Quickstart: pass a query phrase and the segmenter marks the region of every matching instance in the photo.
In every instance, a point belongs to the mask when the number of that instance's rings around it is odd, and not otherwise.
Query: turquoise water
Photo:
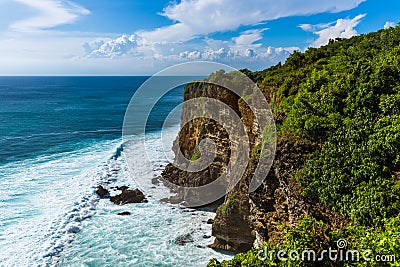
[[[204,239],[202,235],[209,235],[212,229],[204,222],[215,215],[207,211],[192,211],[168,204],[162,204],[157,200],[168,195],[168,190],[161,186],[154,187],[150,182],[151,178],[158,176],[167,162],[159,146],[162,121],[171,109],[182,102],[182,88],[178,88],[163,98],[154,109],[147,126],[146,146],[150,147],[150,157],[155,164],[150,169],[144,162],[144,155],[135,156],[138,168],[129,173],[124,157],[120,152],[122,147],[121,129],[125,111],[131,97],[146,77],[0,77],[0,249],[0,266],[204,266],[210,257],[229,258],[206,247],[213,239]],[[149,203],[115,206],[105,199],[99,199],[94,192],[97,185],[129,185],[136,188],[135,175],[148,183],[141,183],[140,187],[148,197]],[[180,129],[176,125],[162,130],[167,142],[171,144]],[[173,242],[177,237],[190,234],[193,240],[183,247]],[[130,211],[133,215],[124,217],[116,214],[122,211]],[[151,92],[148,99],[143,99],[143,105],[152,104]],[[131,150],[140,145],[133,137]]]

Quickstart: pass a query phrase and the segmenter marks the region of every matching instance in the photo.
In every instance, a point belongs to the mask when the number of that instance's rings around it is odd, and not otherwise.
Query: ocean
[[[148,170],[145,155],[134,155],[139,167],[136,171],[146,183],[137,184],[125,161],[123,149],[127,144],[122,143],[122,126],[126,108],[136,90],[148,77],[0,77],[0,266],[205,266],[210,258],[229,259],[231,255],[219,253],[207,247],[214,239],[202,237],[211,234],[211,226],[205,222],[215,214],[206,210],[196,211],[169,204],[160,203],[160,199],[169,195],[169,190],[161,185],[153,186],[151,179],[160,175],[167,161],[159,145],[162,131],[163,142],[171,144],[179,132],[179,118],[167,127],[163,127],[163,121],[170,111],[183,101],[183,89],[178,87],[162,98],[153,109],[146,127],[146,147],[150,148],[150,158],[157,164]],[[121,206],[115,205],[107,199],[100,199],[95,192],[97,185],[109,187],[125,185],[143,190],[149,202]],[[130,151],[135,151],[135,146],[144,145],[133,138],[129,143]],[[143,106],[154,101],[150,92],[147,99],[143,99]],[[175,241],[184,237],[189,241],[183,245]],[[131,216],[121,216],[116,213],[129,211]],[[173,154],[169,147],[168,157],[172,158]]]

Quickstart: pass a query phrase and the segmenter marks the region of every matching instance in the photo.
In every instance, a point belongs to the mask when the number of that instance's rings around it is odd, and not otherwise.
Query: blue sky
[[[332,38],[339,37],[346,38],[396,25],[400,20],[400,1],[356,0],[198,0],[167,1],[107,0],[0,0],[0,75],[150,75],[166,67],[179,63],[197,60],[209,60],[227,64],[236,68],[263,69],[284,60],[293,51],[324,45]]]

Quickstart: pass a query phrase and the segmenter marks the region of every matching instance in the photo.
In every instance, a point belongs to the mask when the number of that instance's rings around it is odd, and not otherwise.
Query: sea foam
[[[211,226],[205,222],[215,214],[209,211],[195,211],[174,205],[159,203],[160,199],[170,195],[170,191],[161,185],[155,186],[151,183],[151,179],[160,175],[164,166],[173,155],[169,147],[162,149],[160,142],[160,132],[149,133],[146,139],[147,155],[137,155],[130,153],[136,162],[136,170],[129,170],[125,158],[124,149],[135,152],[135,147],[145,145],[134,138],[127,143],[121,146],[121,140],[103,141],[89,145],[81,150],[7,164],[1,171],[0,187],[8,189],[0,191],[0,208],[2,216],[0,227],[0,266],[162,266],[204,266],[211,257],[226,259],[232,257],[214,251],[207,247],[214,239],[202,237],[211,235]],[[101,199],[94,193],[98,184],[110,188],[123,185],[133,188],[140,187],[150,202],[120,206],[112,204],[108,199]],[[163,142],[171,145],[179,129],[175,128],[166,129]],[[190,236],[190,242],[181,246],[174,241],[184,236]],[[131,216],[120,216],[116,213],[129,211]],[[110,193],[117,194],[118,190]]]

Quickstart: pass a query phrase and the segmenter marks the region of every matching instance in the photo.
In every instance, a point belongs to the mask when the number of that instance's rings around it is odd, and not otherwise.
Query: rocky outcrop
[[[143,193],[138,189],[133,190],[125,189],[126,190],[122,190],[122,193],[118,195],[110,197],[110,201],[114,203],[114,204],[121,205],[132,203],[138,203],[145,202],[145,197]]]
[[[334,229],[343,227],[348,222],[341,217],[317,202],[308,198],[303,197],[301,193],[301,188],[292,175],[295,171],[300,169],[304,164],[308,156],[317,149],[316,145],[302,141],[289,134],[280,138],[277,143],[277,148],[274,163],[269,173],[267,178],[259,188],[249,196],[251,209],[250,220],[254,226],[254,231],[256,239],[254,245],[259,246],[265,241],[269,240],[273,243],[278,244],[282,242],[283,238],[279,224],[294,226],[301,217],[306,216],[310,216],[323,221]]]
[[[108,196],[109,196],[109,191],[106,189],[101,185],[100,185],[97,187],[96,194],[102,198],[104,198]]]
[[[179,236],[174,240],[174,244],[176,244],[182,246],[183,246],[189,243],[193,243],[194,241],[194,240],[191,234],[185,234],[181,236]]]
[[[217,210],[217,215],[215,218],[212,229],[212,233],[216,238],[211,248],[227,250],[238,252],[249,250],[253,245],[256,236],[254,230],[255,226],[251,220],[251,211],[252,207],[249,194],[249,184],[255,171],[258,161],[252,151],[252,156],[248,162],[248,166],[242,178],[236,186],[226,196],[223,204]],[[242,121],[249,139],[250,148],[253,152],[260,143],[259,134],[260,130],[252,111],[242,99],[238,99],[238,106]]]
[[[188,187],[197,187],[208,184],[216,180],[224,171],[229,163],[231,143],[227,131],[215,120],[203,118],[199,114],[195,114],[198,110],[183,105],[182,121],[186,121],[192,117],[198,117],[184,125],[181,130],[179,135],[173,145],[173,149],[176,155],[180,151],[185,158],[193,161],[201,158],[201,151],[197,148],[202,140],[209,139],[213,141],[216,146],[215,149],[216,153],[213,161],[208,167],[201,171],[195,172],[191,172],[183,171],[171,164],[167,165],[161,177],[172,184]],[[196,98],[213,94],[213,98],[225,103],[239,115],[238,101],[239,97],[233,94],[228,90],[217,86],[200,84],[194,87],[190,90],[185,90],[184,97],[185,101]],[[183,199],[189,199],[188,192],[178,192]],[[217,121],[224,121],[223,114]]]
[[[349,222],[316,201],[303,197],[301,193],[301,188],[292,176],[293,172],[300,169],[307,158],[316,148],[312,143],[305,143],[291,135],[281,137],[278,141],[275,161],[267,177],[259,188],[253,193],[248,194],[248,185],[258,161],[254,158],[250,160],[248,169],[240,183],[225,197],[225,201],[217,211],[212,230],[213,234],[216,238],[212,248],[236,251],[245,251],[252,247],[258,247],[268,240],[274,244],[280,244],[284,239],[280,224],[294,226],[301,217],[310,216],[323,221],[334,229],[343,228]],[[235,200],[231,202],[233,195]]]
[[[131,213],[127,211],[119,213],[116,214],[122,216],[127,216],[131,215]]]
[[[289,134],[279,138],[274,163],[267,177],[259,188],[255,192],[249,193],[249,185],[258,163],[257,148],[260,144],[260,130],[252,111],[240,97],[228,90],[214,85],[201,83],[186,88],[184,97],[185,101],[195,98],[209,97],[223,102],[234,110],[244,124],[249,139],[251,154],[246,170],[242,178],[226,196],[216,212],[212,227],[212,234],[216,238],[211,248],[229,250],[238,252],[247,250],[254,246],[260,245],[268,239],[274,243],[280,243],[283,237],[278,224],[295,225],[300,217],[308,215],[324,221],[336,229],[347,222],[338,215],[314,201],[301,196],[301,188],[292,176],[294,172],[302,167],[309,154],[318,149],[314,144],[301,141]],[[199,118],[188,123],[183,127],[173,146],[176,155],[179,149],[187,159],[191,159],[197,153],[196,149],[202,139],[209,138],[215,142],[216,148],[216,157],[210,166],[202,171],[193,173],[182,171],[171,164],[166,167],[162,175],[164,179],[174,184],[189,187],[204,185],[213,181],[225,171],[229,161],[231,150],[229,137],[226,131],[215,121],[203,118]],[[187,109],[183,106],[182,121],[194,111]]]

